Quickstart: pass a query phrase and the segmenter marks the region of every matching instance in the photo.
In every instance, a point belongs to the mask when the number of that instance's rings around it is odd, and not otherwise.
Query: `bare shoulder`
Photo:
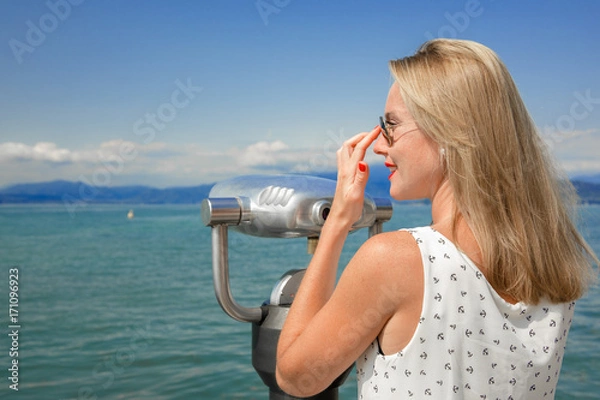
[[[378,264],[385,263],[388,267],[397,266],[402,266],[406,267],[420,263],[420,250],[413,236],[408,231],[396,231],[378,234],[370,238],[362,245],[357,254],[369,259],[374,263]]]
[[[378,234],[368,239],[357,252],[347,267],[345,273],[357,274],[369,279],[373,284],[380,287],[393,285],[393,292],[411,297],[418,294],[422,291],[423,273],[420,249],[413,237],[408,231],[396,231]]]

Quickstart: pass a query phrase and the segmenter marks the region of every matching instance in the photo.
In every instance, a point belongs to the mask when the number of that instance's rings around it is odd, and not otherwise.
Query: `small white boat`
[[[128,220],[129,219],[133,219],[134,217],[134,213],[132,209],[130,209],[127,215]]]

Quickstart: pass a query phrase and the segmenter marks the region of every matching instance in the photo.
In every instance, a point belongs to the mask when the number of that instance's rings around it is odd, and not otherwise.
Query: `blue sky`
[[[80,180],[96,185],[145,184],[160,187],[209,183],[232,176],[260,172],[312,172],[335,168],[335,151],[344,139],[373,127],[382,111],[391,80],[386,61],[412,54],[420,44],[431,37],[455,37],[478,41],[494,49],[508,66],[537,125],[559,162],[572,175],[600,173],[600,32],[597,22],[600,15],[600,2],[471,0],[465,1],[346,1],[286,0],[140,1],[53,0],[45,1],[4,1],[0,3],[0,185],[57,179]],[[383,160],[369,155],[371,165],[381,164]]]

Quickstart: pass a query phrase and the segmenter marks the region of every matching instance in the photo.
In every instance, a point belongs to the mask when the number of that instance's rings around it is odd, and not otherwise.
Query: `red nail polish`
[[[358,164],[358,167],[361,172],[365,172],[366,170],[366,164],[365,164],[361,162],[361,163]]]

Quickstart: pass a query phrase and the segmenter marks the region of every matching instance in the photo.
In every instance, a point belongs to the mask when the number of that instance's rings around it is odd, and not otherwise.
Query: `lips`
[[[395,165],[391,163],[385,162],[385,165],[386,167],[391,169],[391,172],[389,176],[388,175],[388,180],[395,174],[397,170]]]

